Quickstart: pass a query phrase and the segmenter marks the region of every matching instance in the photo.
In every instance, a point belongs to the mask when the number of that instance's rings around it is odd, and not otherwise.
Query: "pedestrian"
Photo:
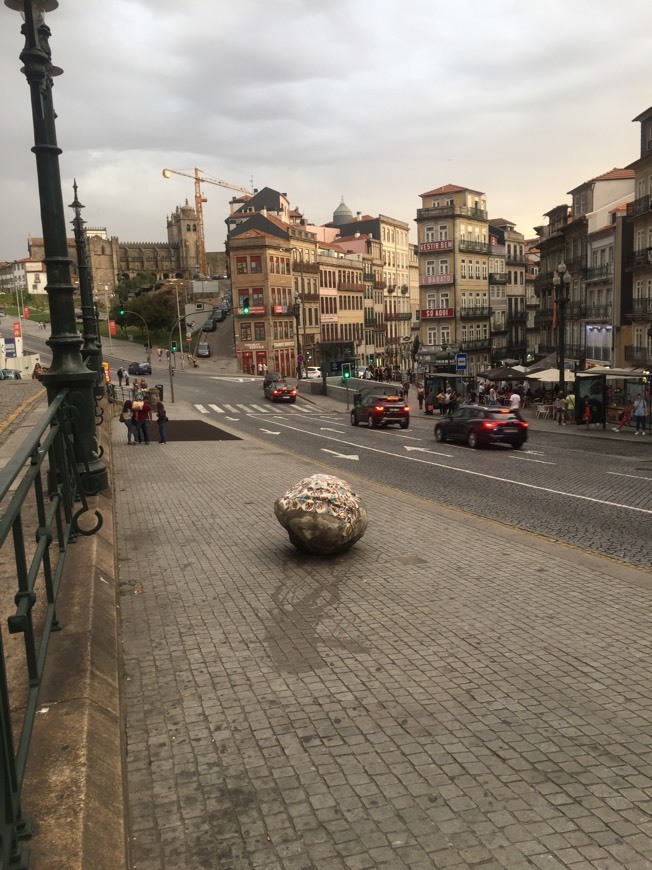
[[[426,415],[432,415],[434,410],[435,395],[431,387],[425,398],[425,411]]]
[[[166,425],[169,420],[163,403],[159,401],[156,405],[156,414],[159,433],[159,443],[162,444],[167,443],[166,434]]]
[[[554,421],[556,425],[565,425],[566,409],[566,399],[563,392],[560,390],[554,403]]]
[[[267,375],[268,371],[268,367],[266,363],[263,363],[262,366],[264,375]]]
[[[634,435],[640,434],[645,435],[645,418],[647,414],[647,404],[644,398],[638,393],[635,398],[633,404],[633,411],[632,415],[636,427]]]
[[[520,394],[514,389],[509,397],[509,410],[519,416],[522,402]]]
[[[121,366],[117,371],[117,375],[120,388],[121,387],[123,383],[123,381],[125,374],[124,370]]]
[[[443,389],[437,394],[436,399],[439,408],[439,412],[442,417],[445,413],[445,406],[446,394]]]
[[[628,426],[630,422],[632,417],[633,407],[633,403],[630,401],[628,401],[619,416],[619,422],[618,426],[613,429],[614,432],[618,432],[622,430],[623,426]]]
[[[406,379],[403,383],[402,385],[403,393],[405,401],[407,401],[409,397],[409,393],[410,383],[408,379]]]
[[[159,347],[157,349],[157,356],[160,361],[162,358],[162,349],[163,348]]]
[[[575,394],[571,391],[566,398],[566,420],[567,424],[571,425],[575,423]]]
[[[131,446],[134,442],[134,423],[132,407],[132,400],[126,400],[123,405],[123,407],[119,417],[120,422],[124,423],[127,428],[127,444]]]
[[[262,362],[259,362],[257,368],[259,377],[263,375],[263,366]]]
[[[591,410],[590,403],[588,397],[584,399],[583,416],[583,422],[585,423],[587,430],[590,428],[591,418]]]
[[[498,406],[498,399],[495,387],[492,385],[489,391],[489,406]]]
[[[419,382],[417,389],[417,394],[419,409],[422,411],[425,397],[424,384]]]
[[[146,399],[141,400],[134,400],[132,404],[132,410],[135,420],[136,428],[135,433],[139,444],[143,441],[148,446],[150,442],[150,423],[152,420],[152,410],[151,406]]]

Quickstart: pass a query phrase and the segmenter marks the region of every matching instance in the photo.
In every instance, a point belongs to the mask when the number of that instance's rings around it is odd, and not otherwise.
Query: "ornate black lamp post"
[[[560,388],[565,394],[565,309],[569,300],[571,280],[571,276],[567,269],[566,264],[562,261],[558,266],[555,274],[553,278],[553,283],[555,290],[555,301],[557,306],[558,316],[558,348],[559,378]]]
[[[297,294],[294,301],[293,311],[296,321],[296,333],[297,355],[297,380],[301,379],[302,375],[302,350],[300,336],[301,300]]]
[[[75,197],[73,203],[69,206],[75,211],[75,217],[72,221],[76,246],[83,329],[84,346],[81,352],[84,361],[90,370],[97,372],[97,382],[96,389],[100,397],[104,392],[104,372],[102,363],[96,307],[93,297],[93,288],[91,270],[88,260],[86,244],[83,228],[85,222],[81,217],[81,209],[85,207],[78,201],[76,179],[73,186]]]
[[[47,287],[51,325],[51,335],[47,342],[52,352],[52,363],[48,372],[41,379],[47,389],[48,401],[52,402],[62,389],[68,389],[68,402],[75,411],[73,423],[76,435],[74,440],[75,458],[85,491],[90,494],[101,491],[108,486],[108,472],[100,456],[96,432],[94,389],[98,374],[85,366],[80,350],[83,341],[77,332],[71,276],[71,262],[68,255],[66,225],[59,166],[60,149],[57,145],[54,108],[52,98],[53,76],[61,74],[62,70],[52,65],[49,43],[50,31],[44,21],[44,14],[58,8],[58,0],[5,0],[6,7],[20,12],[24,20],[21,30],[26,40],[20,57],[31,94],[32,111],[39,196],[47,278]]]

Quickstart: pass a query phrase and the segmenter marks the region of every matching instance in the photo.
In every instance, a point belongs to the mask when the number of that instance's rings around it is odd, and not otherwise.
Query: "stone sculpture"
[[[281,525],[287,530],[291,543],[303,552],[321,555],[335,555],[345,551],[361,538],[367,527],[367,512],[361,500],[346,482],[331,475],[315,474],[300,481],[289,489],[283,496],[277,499],[274,505],[274,512]]]

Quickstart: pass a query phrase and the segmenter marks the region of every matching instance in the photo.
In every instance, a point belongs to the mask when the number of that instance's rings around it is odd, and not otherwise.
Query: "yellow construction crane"
[[[199,168],[194,167],[194,175],[187,171],[164,168],[161,173],[165,179],[174,174],[194,179],[196,218],[197,216],[197,234],[198,268],[201,275],[208,275],[203,215],[203,205],[207,200],[202,194],[201,183],[208,183],[216,185],[243,193],[252,194],[251,190],[204,174]]]

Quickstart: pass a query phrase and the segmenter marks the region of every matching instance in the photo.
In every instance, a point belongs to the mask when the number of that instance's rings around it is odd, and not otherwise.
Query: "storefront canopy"
[[[531,374],[527,374],[525,377],[529,380],[535,380],[546,383],[559,383],[559,368],[549,368],[549,369]],[[565,383],[573,382],[575,379],[575,373],[569,370],[565,370]]]

